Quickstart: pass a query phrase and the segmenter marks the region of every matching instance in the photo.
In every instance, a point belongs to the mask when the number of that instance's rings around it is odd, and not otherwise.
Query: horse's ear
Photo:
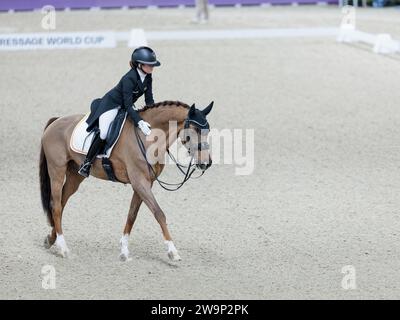
[[[195,104],[191,104],[193,105],[191,106],[189,111],[189,115],[193,115],[195,113],[196,107],[195,109]]]
[[[208,115],[211,111],[214,103],[214,101],[213,101],[203,110],[202,111],[202,112],[204,116]]]

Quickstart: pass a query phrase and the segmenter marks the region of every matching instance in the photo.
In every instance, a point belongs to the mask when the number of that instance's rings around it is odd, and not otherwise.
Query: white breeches
[[[106,139],[109,128],[111,123],[115,118],[118,112],[119,107],[110,110],[100,115],[99,120],[100,138],[104,140],[105,139]]]

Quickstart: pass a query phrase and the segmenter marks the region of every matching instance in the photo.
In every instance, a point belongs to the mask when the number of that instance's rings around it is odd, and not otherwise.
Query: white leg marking
[[[167,247],[167,251],[168,257],[172,260],[177,261],[181,260],[181,257],[180,257],[176,248],[173,242],[173,241],[164,240]]]
[[[62,235],[57,234],[56,242],[55,242],[57,249],[58,247],[59,254],[63,257],[67,257],[70,251],[67,246],[64,236],[61,234]]]
[[[121,237],[120,242],[121,252],[119,256],[119,259],[122,261],[129,261],[132,259],[130,258],[129,257],[129,251],[128,247],[129,235],[127,234],[125,234]]]

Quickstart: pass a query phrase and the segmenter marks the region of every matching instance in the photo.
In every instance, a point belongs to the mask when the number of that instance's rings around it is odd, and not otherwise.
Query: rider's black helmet
[[[142,46],[137,48],[133,51],[131,59],[133,63],[138,63],[155,66],[159,66],[162,64],[157,60],[155,52],[150,48],[145,46]]]

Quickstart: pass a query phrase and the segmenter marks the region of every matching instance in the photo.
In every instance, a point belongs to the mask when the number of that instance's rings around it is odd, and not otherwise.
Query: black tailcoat
[[[146,106],[154,103],[152,91],[152,78],[151,74],[147,74],[143,82],[141,81],[140,76],[135,67],[126,73],[115,87],[108,92],[100,99],[95,99],[91,105],[91,112],[87,120],[88,126],[87,131],[89,132],[97,123],[98,118],[105,112],[115,108],[119,106],[128,112],[128,113],[133,119],[136,124],[141,119],[137,111],[132,108],[132,106],[144,93]]]

